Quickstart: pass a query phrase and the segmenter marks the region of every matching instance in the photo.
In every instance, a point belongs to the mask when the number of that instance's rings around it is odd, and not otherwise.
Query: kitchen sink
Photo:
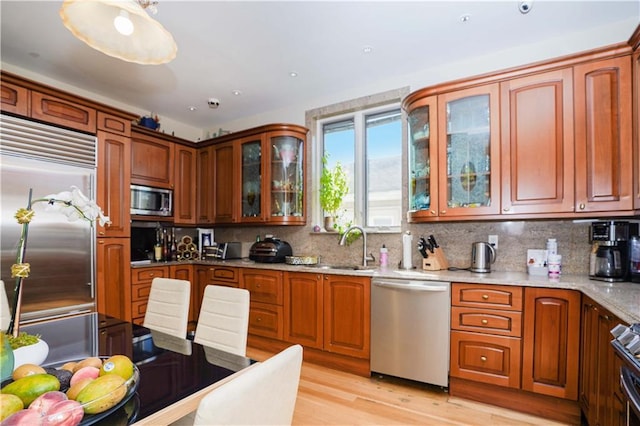
[[[338,270],[342,270],[367,271],[371,272],[375,269],[368,267],[366,267],[362,265],[328,265],[324,264],[324,265],[320,264],[322,265],[317,265],[316,268],[321,269],[330,270],[328,269]]]

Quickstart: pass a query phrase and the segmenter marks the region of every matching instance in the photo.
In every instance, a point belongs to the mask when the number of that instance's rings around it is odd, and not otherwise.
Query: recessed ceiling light
[[[188,109],[190,111],[196,111],[197,109],[197,107],[193,106],[189,106]]]
[[[471,17],[471,14],[464,14],[459,17],[461,18],[459,18],[462,23],[466,23],[466,22],[470,21]]]
[[[231,93],[235,96],[239,96],[243,93],[239,90],[235,89],[234,91],[233,89]]]
[[[298,75],[299,74],[295,71],[291,71],[290,73],[289,71],[289,76],[292,77],[297,77]]]
[[[362,52],[365,54],[367,54],[372,53],[373,49],[373,47],[371,46],[365,46],[362,48]]]

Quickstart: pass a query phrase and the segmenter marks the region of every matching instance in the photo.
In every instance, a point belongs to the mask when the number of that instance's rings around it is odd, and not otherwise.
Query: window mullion
[[[365,164],[366,159],[365,138],[365,125],[364,116],[361,112],[354,115],[355,139],[355,149],[354,182],[355,193],[354,196],[354,223],[364,226],[365,224],[364,210],[365,202],[366,180],[365,175],[366,171]]]

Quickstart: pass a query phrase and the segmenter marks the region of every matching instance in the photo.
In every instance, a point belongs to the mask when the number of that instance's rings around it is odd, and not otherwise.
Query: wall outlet
[[[489,235],[488,238],[488,243],[492,245],[496,250],[498,247],[498,235]]]

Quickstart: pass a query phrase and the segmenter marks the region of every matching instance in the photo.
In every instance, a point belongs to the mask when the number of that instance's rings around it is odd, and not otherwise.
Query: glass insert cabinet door
[[[500,203],[499,192],[499,136],[498,85],[486,86],[443,95],[441,99],[439,115],[444,121],[440,131],[441,165],[441,175],[446,176],[446,180],[440,182],[440,215],[472,215],[499,214]]]
[[[262,160],[262,138],[248,140],[241,143],[241,156],[242,162],[241,175],[242,195],[241,204],[242,220],[250,218],[262,218],[263,214],[262,201],[262,177],[263,173]]]
[[[437,109],[436,96],[419,100],[411,105],[408,116],[409,154],[409,188],[408,192],[409,212],[412,217],[429,216],[437,216],[437,180],[438,176],[437,169],[437,152],[435,140],[437,124],[435,117]]]
[[[269,139],[271,150],[270,186],[271,190],[270,205],[270,221],[276,221],[280,217],[283,221],[303,219],[304,205],[304,175],[303,171],[304,157],[304,145],[302,140],[296,137],[282,134],[284,135],[272,135]]]

